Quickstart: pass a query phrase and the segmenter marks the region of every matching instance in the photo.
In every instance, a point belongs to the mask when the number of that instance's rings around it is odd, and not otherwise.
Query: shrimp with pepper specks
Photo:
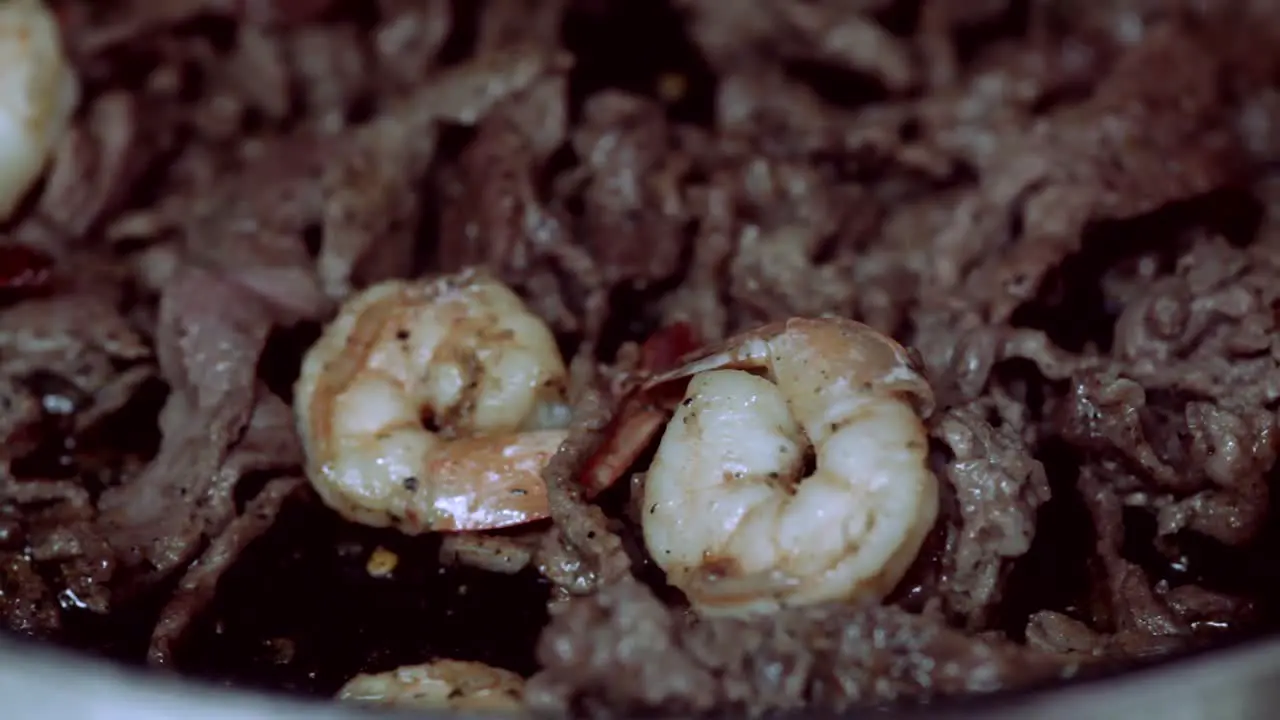
[[[510,289],[484,274],[470,271],[419,281],[388,281],[369,287],[347,301],[305,357],[295,389],[296,420],[306,449],[308,477],[325,503],[351,521],[377,527],[393,526],[408,534],[501,528],[547,517],[546,488],[539,474],[566,436],[569,414],[565,398],[566,369],[551,331]]]
[[[917,555],[938,514],[938,481],[927,465],[927,436],[921,417],[932,411],[933,395],[912,354],[890,338],[852,320],[796,318],[734,337],[687,360],[683,366],[648,379],[639,392],[677,402],[643,482],[642,528],[647,550],[669,579],[704,614],[742,615],[792,606],[835,601],[879,601],[893,589]]]

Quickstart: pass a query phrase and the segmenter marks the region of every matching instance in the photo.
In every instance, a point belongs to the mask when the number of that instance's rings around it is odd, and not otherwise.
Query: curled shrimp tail
[[[565,437],[565,431],[545,430],[510,435],[458,439],[444,446],[430,457],[428,473],[434,496],[429,512],[433,513],[428,524],[435,531],[464,531],[505,528],[548,518],[549,510],[546,485],[541,478],[541,472],[559,448]]]

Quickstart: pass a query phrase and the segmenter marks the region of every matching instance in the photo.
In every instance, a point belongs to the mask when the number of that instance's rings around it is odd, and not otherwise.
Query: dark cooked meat
[[[1022,416],[1023,405],[996,400],[994,408],[980,401],[950,408],[935,425],[935,433],[950,452],[942,471],[954,495],[953,523],[948,523],[940,588],[945,606],[974,627],[987,627],[998,609],[1011,564],[1030,550],[1035,533],[1037,511],[1050,499],[1051,492],[1042,463],[1029,452],[1030,443],[1025,436],[1028,418]]]
[[[166,0],[51,0],[83,89],[75,120],[0,243],[0,618],[10,631],[243,685],[330,695],[351,676],[444,656],[505,666],[530,677],[526,699],[535,709],[593,715],[846,709],[992,692],[1180,652],[1280,624],[1280,524],[1272,502],[1280,440],[1280,126],[1280,12],[1264,2],[993,0],[766,0],[746,4],[690,0]],[[611,437],[637,370],[674,364],[675,332],[707,343],[784,317],[830,315],[856,318],[918,350],[938,402],[928,422],[931,466],[942,484],[941,516],[907,577],[883,605],[801,607],[750,620],[697,617],[649,559],[638,525],[637,478],[592,495],[578,483]],[[495,533],[413,538],[342,522],[309,491],[291,402],[301,356],[340,303],[372,282],[483,266],[517,291],[554,331],[571,369],[571,434],[545,471],[551,520]],[[366,569],[373,552],[400,558],[393,572]]]
[[[232,489],[240,473],[223,469],[257,413],[258,393],[256,366],[270,330],[270,317],[263,302],[204,270],[183,268],[167,286],[160,303],[156,340],[161,374],[171,391],[158,421],[163,442],[146,471],[103,493],[100,504],[103,529],[127,567],[145,573],[167,574],[190,561],[203,536],[215,533],[232,515]],[[284,462],[298,462],[296,445],[293,458],[283,457]]]
[[[557,612],[539,642],[539,659],[546,669],[535,678],[527,698],[536,709],[606,715],[663,709],[680,713],[725,709],[757,715],[763,712],[817,706],[832,709],[991,691],[1007,685],[1014,676],[1023,682],[1070,673],[1071,662],[996,638],[976,638],[947,627],[941,619],[888,607],[835,607],[788,610],[758,621],[712,620],[699,622],[669,611],[648,589],[628,578]]]

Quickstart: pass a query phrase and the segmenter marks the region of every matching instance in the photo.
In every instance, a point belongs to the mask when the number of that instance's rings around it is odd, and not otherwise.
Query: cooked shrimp
[[[9,0],[0,4],[0,220],[6,220],[23,199],[44,170],[53,149],[69,129],[72,115],[80,94],[79,81],[65,53],[58,19],[43,0]]]
[[[358,675],[344,685],[336,697],[340,700],[391,706],[409,709],[523,710],[524,679],[515,673],[476,662],[449,660],[439,660],[431,663],[407,666],[383,673]]]
[[[550,330],[510,289],[486,275],[469,272],[420,281],[388,281],[370,287],[348,300],[304,359],[294,395],[298,426],[306,450],[309,478],[323,501],[349,520],[376,527],[394,526],[407,533],[502,528],[547,517],[546,489],[539,474],[566,436],[568,410],[564,397],[566,369]]]
[[[927,465],[927,435],[920,416],[932,412],[933,394],[909,352],[889,338],[858,322],[836,319],[793,319],[730,339],[675,370],[653,377],[644,387],[651,392],[688,379],[687,389],[665,430],[643,484],[643,536],[652,558],[698,610],[707,614],[746,614],[827,601],[879,601],[894,588],[918,553],[938,513],[938,481]],[[812,457],[813,471],[803,478],[807,453]]]

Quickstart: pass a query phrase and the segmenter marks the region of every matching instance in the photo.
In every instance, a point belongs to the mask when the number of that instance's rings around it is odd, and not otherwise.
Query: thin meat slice
[[[269,529],[285,500],[306,483],[298,476],[303,455],[290,408],[256,379],[257,364],[273,322],[266,302],[232,281],[199,269],[183,268],[162,297],[158,346],[162,376],[171,386],[171,395],[161,415],[163,438],[160,451],[150,466],[130,483],[107,492],[100,503],[106,536],[134,580],[154,581],[185,569],[176,591],[162,611],[152,637],[148,658],[153,665],[171,665],[179,639],[213,597],[219,579],[251,541]],[[250,477],[264,477],[266,485],[238,511],[235,499],[239,485]]]
[[[305,484],[305,479],[297,477],[282,477],[270,481],[260,494],[248,503],[243,513],[231,521],[220,535],[214,539],[202,556],[191,565],[182,579],[174,595],[165,606],[153,631],[147,661],[154,666],[167,666],[172,664],[179,643],[193,621],[213,599],[219,580],[251,543],[270,528],[283,505],[291,495]]]
[[[224,476],[223,465],[251,420],[256,398],[256,366],[271,328],[271,315],[259,299],[212,272],[185,266],[175,276],[161,297],[157,349],[162,376],[172,390],[160,417],[163,440],[157,456],[141,475],[104,493],[100,503],[101,526],[126,567],[142,576],[159,577],[172,573],[195,557],[204,539],[215,534],[230,521],[232,480]]]

